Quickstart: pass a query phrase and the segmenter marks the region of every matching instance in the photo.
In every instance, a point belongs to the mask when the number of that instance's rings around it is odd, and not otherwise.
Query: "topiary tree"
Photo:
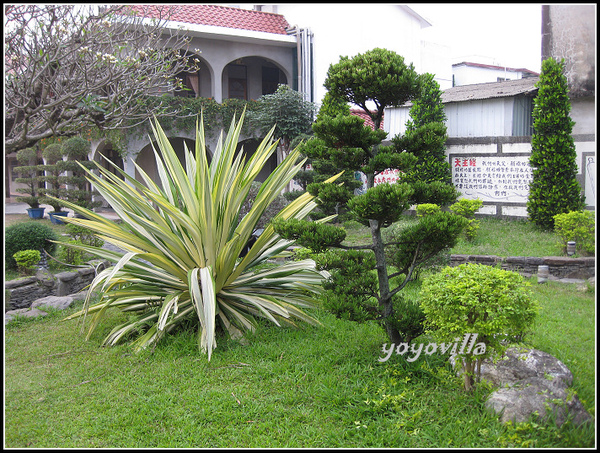
[[[72,174],[68,176],[62,177],[62,181],[66,184],[66,188],[64,192],[64,199],[87,209],[91,209],[102,204],[98,201],[93,201],[93,195],[95,194],[85,176],[86,174],[84,168],[88,169],[93,168],[95,164],[89,160],[88,155],[90,151],[90,142],[80,137],[73,137],[64,142],[63,150],[67,160],[59,163],[59,166]]]
[[[528,218],[541,228],[550,229],[554,228],[554,215],[563,213],[582,210],[585,205],[581,188],[576,179],[577,172],[575,143],[571,134],[574,123],[570,116],[570,105],[567,80],[564,74],[564,59],[560,63],[551,58],[542,62],[542,69],[539,81],[536,85],[538,93],[534,101],[532,148],[530,163],[532,170],[532,179],[529,186],[529,197],[527,205]]]
[[[421,91],[421,79],[411,65],[406,65],[400,55],[384,49],[375,49],[350,59],[343,56],[339,63],[330,66],[325,85],[331,93],[363,108],[374,122],[374,129],[364,126],[362,118],[340,115],[332,117],[326,115],[312,127],[316,136],[322,143],[315,157],[329,161],[339,169],[351,172],[362,171],[367,177],[367,192],[349,199],[347,206],[358,221],[370,227],[371,243],[365,246],[345,247],[338,236],[325,229],[323,224],[310,225],[306,220],[304,227],[312,230],[310,241],[303,242],[298,232],[301,226],[278,222],[273,226],[281,236],[318,251],[332,246],[327,255],[315,255],[315,261],[333,275],[331,292],[339,311],[343,311],[348,287],[363,299],[353,298],[349,311],[363,314],[370,313],[371,318],[380,320],[392,342],[398,343],[417,334],[419,329],[413,329],[416,320],[399,323],[409,308],[400,296],[400,292],[411,280],[418,267],[445,248],[452,246],[465,225],[465,220],[455,215],[445,212],[423,218],[414,230],[399,233],[386,243],[381,231],[399,219],[402,213],[415,203],[431,202],[443,205],[455,201],[458,194],[453,186],[439,182],[427,183],[421,181],[410,183],[400,180],[394,184],[385,183],[374,187],[375,175],[389,168],[396,168],[402,171],[410,169],[418,160],[412,154],[380,145],[386,135],[380,128],[384,108],[403,104],[419,95]],[[345,273],[344,268],[362,269],[362,272]],[[362,282],[356,277],[373,275]],[[388,267],[387,254],[395,268]],[[331,253],[337,253],[337,259],[329,258]],[[316,193],[320,199],[322,191]]]
[[[16,198],[17,201],[26,203],[32,208],[39,208],[40,201],[39,192],[39,176],[38,153],[35,148],[27,148],[17,151],[17,161],[22,165],[15,168],[15,171],[21,176],[14,181],[25,184],[25,187],[16,188],[16,191],[20,193],[26,194],[26,196],[21,196]]]
[[[398,149],[410,152],[418,158],[417,163],[406,176],[408,181],[423,181],[427,182],[438,181],[450,184],[452,180],[450,167],[445,153],[447,136],[446,117],[441,100],[441,92],[439,84],[435,81],[433,74],[423,74],[423,86],[420,96],[412,102],[410,113],[411,120],[407,122],[405,136],[395,136],[392,141]]]
[[[319,121],[325,116],[334,117],[341,114],[347,116],[351,114],[350,108],[347,102],[344,98],[339,96],[335,96],[332,92],[327,92],[324,97],[322,104],[318,112],[316,120]]]
[[[476,338],[470,337],[471,344],[477,341],[483,346],[473,349],[474,344],[458,351],[456,357],[461,363],[461,367],[464,374],[464,385],[466,390],[472,390],[479,377],[480,365],[484,358],[501,355],[511,341],[521,338],[534,321],[538,308],[537,303],[532,298],[526,283],[518,273],[478,264],[465,264],[455,267],[446,267],[440,272],[424,278],[420,295],[420,304],[425,314],[428,329],[435,340],[445,345],[461,340],[467,334],[477,334]]]
[[[316,219],[336,214],[336,221],[348,220],[346,204],[353,195],[355,190],[361,186],[362,182],[356,179],[352,172],[346,172],[339,177],[336,185],[323,185],[324,181],[339,173],[339,162],[335,162],[328,153],[330,149],[320,135],[319,137],[315,136],[301,145],[300,149],[302,153],[308,157],[312,165],[312,179],[306,188],[312,195],[317,196],[318,210],[312,213],[311,218]],[[354,118],[347,120],[359,125],[359,120],[351,115],[350,108],[346,99],[330,91],[323,97],[323,103],[317,115],[317,124],[326,123],[337,117]]]
[[[279,85],[275,93],[261,96],[257,101],[257,105],[255,111],[249,113],[249,118],[252,124],[258,127],[263,133],[267,133],[271,128],[275,127],[274,137],[280,139],[283,152],[287,155],[290,149],[290,144],[294,138],[309,131],[314,117],[315,107],[313,103],[305,100],[303,94],[294,90],[286,85]]]

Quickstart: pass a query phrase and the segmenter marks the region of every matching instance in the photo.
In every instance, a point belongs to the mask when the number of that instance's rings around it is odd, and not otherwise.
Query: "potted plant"
[[[15,189],[19,193],[27,194],[16,198],[17,201],[26,203],[31,207],[27,209],[30,218],[43,218],[45,208],[40,207],[39,186],[40,180],[39,175],[38,154],[36,149],[32,148],[27,148],[17,151],[17,161],[22,165],[15,168],[15,171],[22,176],[14,180],[18,183],[22,183],[27,186]]]
[[[80,137],[72,137],[64,143],[64,153],[68,159],[61,164],[72,174],[64,179],[67,184],[65,192],[65,199],[77,205],[88,209],[92,209],[101,205],[101,201],[93,201],[93,195],[95,194],[85,176],[85,171],[81,168],[80,164],[89,169],[93,167],[93,162],[89,161],[88,155],[90,150],[90,142]]]
[[[46,173],[41,178],[45,183],[46,187],[39,190],[44,196],[41,200],[52,207],[54,211],[48,214],[52,223],[59,224],[65,223],[57,217],[63,216],[64,217],[68,215],[68,211],[62,211],[63,203],[58,199],[64,196],[64,190],[62,182],[63,176],[60,175],[64,172],[63,157],[63,146],[59,144],[50,144],[44,150],[42,155],[45,160],[46,164],[39,167]]]

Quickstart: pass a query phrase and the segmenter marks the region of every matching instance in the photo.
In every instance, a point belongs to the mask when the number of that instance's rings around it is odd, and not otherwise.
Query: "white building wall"
[[[497,82],[502,79],[509,80],[521,79],[523,74],[521,71],[508,70],[504,69],[486,68],[464,65],[456,65],[452,68],[454,80],[454,86],[458,86],[492,82]]]
[[[321,102],[326,92],[323,85],[330,65],[339,62],[340,56],[352,57],[378,47],[394,51],[405,58],[405,63],[413,63],[418,73],[425,72],[424,67],[432,73],[436,63],[429,62],[424,66],[421,33],[423,27],[429,26],[427,22],[420,20],[402,5],[384,4],[354,4],[350,3],[324,4],[313,3],[309,4],[291,4],[278,4],[273,12],[284,15],[291,27],[310,28],[314,35],[315,99],[317,103]]]

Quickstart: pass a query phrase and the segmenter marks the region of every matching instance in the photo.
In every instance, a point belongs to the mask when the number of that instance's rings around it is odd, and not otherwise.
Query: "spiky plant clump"
[[[262,214],[303,166],[296,149],[277,167],[262,185],[248,213],[239,215],[253,181],[276,148],[271,131],[245,164],[242,153],[236,152],[244,114],[237,124],[233,121],[226,137],[221,139],[209,165],[207,158],[202,120],[198,125],[194,152],[184,149],[184,165],[178,158],[163,130],[157,123],[152,127],[157,145],[155,151],[159,180],[157,184],[138,166],[143,183],[122,172],[125,182],[97,165],[98,177],[88,170],[87,177],[120,217],[123,223],[114,223],[93,212],[69,203],[69,207],[88,218],[68,220],[93,230],[100,238],[123,249],[123,254],[92,246],[78,247],[118,264],[99,273],[92,283],[82,310],[66,319],[94,314],[89,330],[88,339],[107,309],[114,307],[136,315],[133,319],[114,328],[103,342],[113,346],[130,335],[139,335],[134,343],[138,350],[154,345],[167,333],[190,319],[197,324],[199,348],[210,356],[216,345],[216,329],[220,326],[233,337],[241,335],[242,331],[253,328],[258,317],[266,318],[278,325],[291,324],[297,319],[313,323],[317,322],[302,309],[314,306],[314,296],[320,293],[323,275],[317,271],[313,260],[292,261],[273,268],[263,266],[266,261],[284,253],[290,242],[280,238],[269,224],[242,259],[240,253],[251,237]],[[275,219],[305,218],[315,206],[312,195],[305,193],[276,214]],[[96,290],[101,290],[101,301],[90,306],[89,295]]]

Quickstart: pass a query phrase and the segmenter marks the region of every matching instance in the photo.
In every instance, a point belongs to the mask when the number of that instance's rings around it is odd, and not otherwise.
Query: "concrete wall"
[[[596,29],[596,5],[579,5],[565,4],[563,5],[542,5],[542,59],[553,57],[557,59],[565,59],[566,65],[566,73],[572,97],[595,95]]]
[[[473,138],[448,138],[446,152],[451,166],[453,182],[464,198],[483,200],[484,205],[477,213],[481,214],[507,218],[527,218],[528,185],[531,180],[531,170],[529,166],[529,159],[531,152],[531,137],[475,137]],[[595,141],[590,136],[574,136],[576,146],[578,171],[577,178],[586,196],[587,209],[594,210],[596,189],[595,172]]]

